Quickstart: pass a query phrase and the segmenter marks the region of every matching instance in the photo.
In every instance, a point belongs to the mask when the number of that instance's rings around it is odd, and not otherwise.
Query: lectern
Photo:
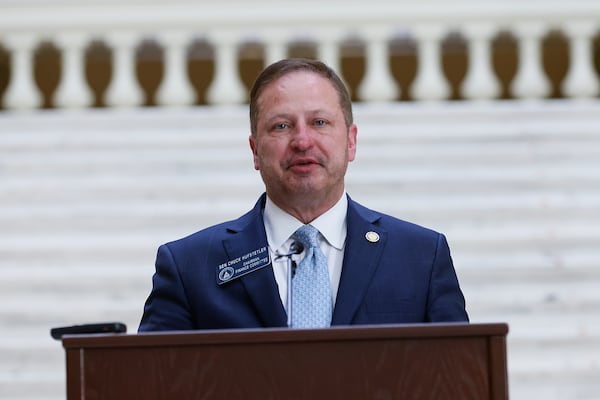
[[[123,334],[74,335],[62,337],[66,353],[67,383],[67,399],[105,400],[118,399],[170,400],[195,399],[345,399],[451,399],[504,400],[508,398],[508,386],[506,356],[506,337],[509,327],[505,324],[419,324],[403,325],[336,327],[314,330],[277,329],[151,333],[132,335]]]

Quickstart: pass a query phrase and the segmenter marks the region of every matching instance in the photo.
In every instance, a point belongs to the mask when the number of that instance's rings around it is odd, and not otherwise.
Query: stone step
[[[249,185],[247,192],[229,196],[224,192],[203,193],[201,188],[177,191],[169,193],[160,192],[153,196],[151,190],[139,194],[125,193],[121,196],[102,193],[77,200],[76,195],[43,200],[29,196],[28,200],[8,202],[0,210],[0,220],[4,226],[13,228],[15,234],[21,229],[31,230],[62,229],[52,222],[62,221],[63,228],[69,229],[86,228],[90,226],[100,229],[111,229],[109,222],[119,222],[117,226],[132,226],[144,222],[149,229],[161,222],[166,223],[170,218],[173,223],[192,218],[202,222],[202,217],[213,212],[228,214],[239,214],[252,207],[261,190],[258,183],[255,188]],[[576,224],[581,222],[597,220],[600,216],[600,192],[591,190],[585,193],[572,194],[551,192],[531,192],[487,194],[454,193],[446,195],[442,199],[426,194],[412,193],[394,198],[387,198],[385,190],[351,193],[352,197],[380,210],[393,211],[403,218],[418,216],[420,220],[454,221],[466,227],[487,222],[520,223],[531,222],[549,225],[572,221]],[[108,217],[107,224],[94,218]]]
[[[217,164],[227,168],[233,168],[251,166],[252,157],[246,137],[238,138],[235,131],[220,131],[220,140],[203,140],[199,142],[184,135],[163,132],[163,136],[154,135],[155,141],[136,134],[127,141],[110,144],[105,143],[107,134],[99,133],[94,137],[98,143],[86,143],[84,148],[67,143],[70,139],[68,135],[63,138],[57,138],[57,143],[46,147],[33,145],[9,146],[10,138],[3,135],[3,144],[0,148],[6,154],[0,162],[0,166],[8,172],[17,172],[35,174],[53,172],[74,173],[107,172],[101,168],[106,167],[108,172],[125,167],[129,170],[143,172],[139,165],[149,164],[175,169],[182,166],[195,167]],[[450,132],[434,141],[414,137],[360,137],[355,165],[378,167],[391,160],[394,165],[405,167],[428,165],[436,166],[450,164],[460,166],[475,163],[485,166],[509,166],[516,163],[535,165],[554,161],[565,163],[594,162],[600,153],[597,145],[600,141],[598,137],[573,135],[568,138],[531,138],[524,134],[522,138],[511,139],[490,137],[467,140]],[[40,135],[31,135],[28,141],[36,143]],[[120,137],[129,137],[129,132],[119,132]],[[72,166],[86,167],[83,172]],[[71,136],[76,136],[77,132],[71,132]]]
[[[54,280],[47,282],[3,282],[0,309],[0,320],[3,326],[13,326],[17,320],[20,330],[37,329],[41,326],[51,327],[56,325],[107,320],[124,320],[134,330],[141,315],[144,300],[150,291],[152,268],[150,263],[148,266],[135,268],[135,278],[128,278],[132,273],[116,273],[110,278],[96,278],[84,271],[58,282]],[[582,276],[562,285],[558,278],[555,282],[528,284],[518,282],[518,277],[504,279],[493,284],[476,285],[471,283],[469,271],[459,271],[463,292],[468,300],[468,310],[473,322],[494,321],[505,321],[512,324],[511,337],[577,337],[583,332],[592,335],[600,335],[600,317],[590,317],[600,306],[600,295],[597,289],[598,278],[587,280]],[[553,326],[559,324],[549,322],[554,317],[562,325],[546,332],[541,332],[540,321],[545,320]]]
[[[449,143],[451,148],[463,143],[467,150],[471,144],[479,142],[486,148],[493,150],[489,143],[496,142],[529,144],[526,148],[530,151],[551,146],[557,141],[573,145],[581,140],[597,140],[598,102],[594,101],[579,103],[555,101],[524,107],[522,102],[507,102],[501,105],[496,102],[480,107],[480,112],[475,111],[472,103],[439,106],[396,104],[372,106],[363,104],[355,105],[356,120],[359,126],[359,146],[362,140],[380,145],[395,144],[425,143],[434,149],[443,143]],[[22,149],[62,149],[159,148],[167,150],[184,142],[191,148],[227,143],[236,148],[247,149],[248,125],[245,107],[212,107],[207,109],[189,110],[168,108],[120,110],[81,110],[70,112],[55,111],[36,113],[35,118],[23,113],[3,113],[0,118],[3,140],[0,144],[0,149],[12,152]]]
[[[40,264],[36,266],[3,268],[3,280],[0,286],[0,315],[5,326],[14,326],[14,321],[18,321],[20,330],[35,329],[63,324],[104,320],[125,320],[134,330],[140,317],[143,303],[150,289],[150,277],[153,271],[151,255],[147,255],[146,264],[104,264],[97,261],[85,266],[66,265],[59,267]],[[549,337],[576,338],[583,334],[600,336],[600,316],[593,316],[600,305],[600,294],[597,290],[600,273],[596,267],[562,268],[513,268],[494,268],[486,271],[480,269],[458,269],[462,287],[468,302],[468,308],[473,322],[507,321],[511,324],[511,337],[532,339]],[[552,330],[542,331],[540,326],[553,326]],[[539,323],[543,320],[547,320],[548,325]]]
[[[471,254],[469,248],[465,249],[451,240],[450,244],[453,250],[454,263],[460,275],[474,269],[489,270],[497,268],[504,268],[517,274],[520,268],[530,267],[542,270],[552,268],[562,268],[573,269],[598,267],[597,249],[576,247],[563,249],[541,248],[518,250],[512,250],[509,246],[505,249],[512,254],[504,255],[500,250],[486,251],[481,254]],[[85,264],[92,262],[100,263],[108,265],[115,262],[129,262],[131,267],[142,266],[152,266],[157,247],[163,242],[178,236],[170,235],[169,239],[149,241],[144,245],[134,249],[122,244],[117,240],[107,243],[103,246],[95,246],[91,251],[89,247],[81,246],[73,247],[68,250],[61,248],[34,249],[30,252],[10,250],[6,251],[2,249],[4,265],[16,265],[26,267],[31,264],[37,264],[45,261],[51,268],[61,268],[67,265]]]
[[[566,188],[581,187],[585,188],[594,183],[600,173],[600,161],[589,162],[581,161],[576,164],[568,165],[549,162],[545,165],[534,165],[498,166],[494,167],[484,166],[479,167],[448,165],[445,169],[440,166],[424,165],[420,168],[415,166],[408,168],[393,167],[358,170],[352,168],[347,179],[349,187],[364,185],[398,185],[398,187],[409,187],[414,184],[427,185],[436,190],[453,187],[459,190],[469,186],[480,189],[486,186],[499,186],[503,189],[510,191],[528,186],[543,189],[552,187],[557,188],[564,184]],[[234,183],[247,181],[260,182],[249,161],[247,166],[240,168],[222,168],[218,165],[206,165],[195,170],[185,167],[169,170],[150,165],[135,172],[125,170],[90,174],[85,171],[63,174],[50,171],[43,175],[10,174],[3,182],[6,191],[4,196],[9,196],[14,192],[19,192],[40,190],[41,194],[53,188],[78,189],[84,193],[94,188],[120,190],[128,187],[135,191],[137,188],[159,183],[165,184],[167,188],[180,185],[211,186],[222,188]]]
[[[555,247],[577,245],[591,245],[597,243],[600,238],[600,226],[591,224],[584,217],[579,219],[569,218],[563,225],[554,221],[540,220],[534,224],[522,223],[518,221],[502,221],[484,224],[479,222],[449,224],[439,224],[452,232],[451,240],[464,246],[469,245],[474,251],[478,249],[483,250],[497,249],[497,242],[501,241],[504,246],[508,246],[516,250],[527,248],[531,246],[547,246]],[[106,245],[118,242],[123,243],[121,247],[138,248],[160,236],[158,231],[162,228],[153,223],[149,223],[140,229],[125,231],[106,229],[90,232],[88,230],[89,226],[78,229],[72,227],[52,229],[52,226],[42,230],[19,233],[15,232],[2,234],[3,240],[0,244],[0,249],[7,252],[31,249],[50,250],[68,245],[74,248],[85,248],[91,251],[104,249]],[[202,227],[193,222],[186,227],[196,230]],[[479,232],[476,236],[472,234],[475,228]]]
[[[110,133],[100,132],[92,136],[84,135],[89,141],[79,146],[72,144],[68,135],[55,139],[57,143],[49,143],[41,147],[37,142],[40,135],[24,135],[29,140],[19,145],[11,145],[10,136],[4,136],[0,150],[6,153],[1,162],[4,167],[13,167],[16,171],[31,172],[44,172],[43,166],[54,165],[59,170],[82,164],[93,167],[115,164],[133,167],[140,161],[167,164],[174,162],[193,165],[220,162],[251,161],[251,153],[246,137],[239,137],[234,130],[221,130],[218,135],[219,140],[205,138],[201,140],[175,132],[163,132],[161,136],[155,134],[149,138],[123,131],[119,132],[119,137],[129,139],[116,142],[109,141]],[[443,163],[454,161],[461,163],[476,162],[505,165],[507,161],[527,163],[543,162],[547,160],[578,161],[581,157],[593,160],[600,152],[599,148],[588,145],[600,142],[596,136],[574,134],[570,137],[542,137],[532,138],[526,135],[516,138],[488,137],[465,138],[452,131],[433,140],[417,137],[383,137],[377,136],[359,137],[357,163],[383,160],[392,160],[403,165],[423,161]],[[71,136],[76,136],[77,132],[70,132]]]
[[[509,341],[509,386],[512,399],[535,399],[540,398],[558,400],[570,399],[579,400],[588,400],[597,399],[600,392],[600,366],[597,362],[600,358],[600,343],[597,338],[582,338],[578,340],[545,339],[537,337],[527,341]]]

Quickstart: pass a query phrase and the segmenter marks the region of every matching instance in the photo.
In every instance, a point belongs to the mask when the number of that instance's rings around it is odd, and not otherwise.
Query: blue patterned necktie
[[[333,305],[326,257],[319,247],[318,240],[319,231],[310,225],[304,225],[295,232],[294,237],[305,246],[305,255],[298,267],[292,282],[292,328],[318,328],[329,327],[331,323]]]

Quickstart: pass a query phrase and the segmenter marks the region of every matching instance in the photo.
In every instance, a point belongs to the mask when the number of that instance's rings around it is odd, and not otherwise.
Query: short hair
[[[339,100],[339,104],[343,113],[346,127],[350,127],[353,122],[352,103],[350,95],[342,79],[328,66],[322,62],[314,60],[299,58],[290,58],[281,60],[270,65],[263,70],[256,79],[250,92],[250,101],[249,108],[251,132],[254,137],[257,132],[257,125],[258,115],[260,111],[258,102],[261,95],[266,86],[278,79],[290,73],[300,71],[312,72],[328,80],[337,92]]]

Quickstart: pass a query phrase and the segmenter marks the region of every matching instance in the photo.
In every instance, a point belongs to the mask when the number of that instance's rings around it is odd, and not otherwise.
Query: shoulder
[[[264,195],[259,198],[253,209],[247,212],[243,215],[235,219],[222,222],[202,229],[178,239],[169,242],[164,245],[170,248],[197,248],[207,246],[211,246],[213,242],[220,241],[229,237],[254,225],[258,225],[263,224],[262,219],[262,209],[264,206]]]
[[[438,238],[442,234],[430,228],[378,211],[369,208],[349,198],[349,206],[348,219],[350,224],[356,220],[361,220],[374,225],[386,231],[391,234],[399,234],[422,237]]]

